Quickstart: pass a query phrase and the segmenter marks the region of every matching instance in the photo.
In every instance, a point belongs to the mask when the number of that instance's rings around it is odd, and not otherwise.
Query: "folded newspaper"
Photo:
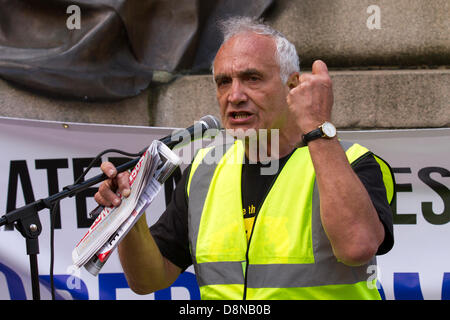
[[[123,238],[138,220],[150,204],[161,189],[166,180],[179,165],[182,160],[163,143],[159,141],[154,141],[149,147],[131,172],[130,177],[130,186],[131,192],[128,197],[121,197],[122,201],[119,207],[105,207],[97,217],[85,235],[76,246],[72,253],[73,265],[78,268],[83,266],[92,274],[96,276],[114,250]]]

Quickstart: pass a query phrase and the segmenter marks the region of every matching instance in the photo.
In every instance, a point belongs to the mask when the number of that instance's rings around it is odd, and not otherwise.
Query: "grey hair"
[[[219,28],[224,37],[222,44],[229,40],[232,37],[238,34],[249,32],[252,32],[257,34],[270,36],[275,40],[276,48],[276,58],[280,67],[280,76],[283,83],[287,83],[289,76],[294,72],[300,72],[299,57],[295,47],[283,34],[264,23],[260,22],[248,17],[233,17],[219,22]],[[213,65],[211,70],[214,72]]]

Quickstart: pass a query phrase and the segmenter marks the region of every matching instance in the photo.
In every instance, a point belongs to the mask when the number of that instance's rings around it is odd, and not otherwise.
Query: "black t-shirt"
[[[165,211],[154,225],[150,227],[150,231],[163,256],[179,267],[184,270],[192,264],[192,259],[190,254],[188,236],[188,205],[186,191],[186,187],[190,166],[184,172],[173,193],[172,198]],[[369,155],[357,163],[353,168],[367,190],[385,230],[385,238],[378,250],[377,255],[386,254],[392,247],[394,243],[393,234],[392,212],[387,201],[386,193],[379,165],[373,156]],[[265,165],[259,163],[253,164],[245,162],[242,168],[242,202],[244,220],[248,221],[256,215],[258,207],[264,200],[274,180],[289,158],[291,154],[279,160],[278,172],[273,175],[260,175],[260,168]]]

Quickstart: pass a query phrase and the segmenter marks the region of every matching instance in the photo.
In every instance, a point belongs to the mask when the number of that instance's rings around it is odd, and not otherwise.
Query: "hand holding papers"
[[[76,246],[72,253],[73,265],[79,268],[83,265],[92,275],[97,275],[115,248],[148,207],[160,190],[165,181],[179,165],[181,161],[179,157],[174,153],[163,143],[159,141],[154,141],[149,147],[132,171],[130,175],[130,182],[131,194],[126,198],[122,196],[122,201],[119,207],[105,207],[95,220],[84,237],[80,241]]]

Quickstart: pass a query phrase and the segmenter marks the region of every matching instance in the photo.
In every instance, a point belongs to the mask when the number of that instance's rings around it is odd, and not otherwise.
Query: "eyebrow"
[[[253,68],[249,68],[242,71],[238,72],[238,77],[241,78],[245,78],[250,76],[255,75],[262,77],[263,76],[262,72],[258,70]],[[227,74],[219,74],[214,77],[215,82],[217,83],[223,80],[223,79],[227,79],[232,78]]]
[[[216,84],[223,81],[225,79],[231,78],[228,75],[224,74],[219,74],[215,76],[214,79]]]
[[[246,77],[250,76],[255,75],[262,77],[263,76],[262,72],[256,69],[250,68],[251,69],[246,69],[238,73],[239,77]]]

